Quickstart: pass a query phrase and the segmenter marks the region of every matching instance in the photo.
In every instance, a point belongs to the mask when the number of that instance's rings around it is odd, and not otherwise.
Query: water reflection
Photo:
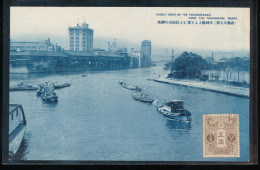
[[[76,72],[65,72],[49,73],[32,73],[28,74],[22,73],[14,73],[10,74],[10,80],[19,80],[17,81],[24,80],[32,79],[36,78],[36,79],[40,78],[44,78],[52,76],[63,77],[76,75],[77,76],[82,77],[82,74],[86,74],[86,72],[84,71],[80,71]],[[91,71],[87,73],[95,74],[106,73],[112,72],[108,70],[106,71]],[[128,70],[123,70],[126,71]]]
[[[50,108],[55,108],[58,104],[58,100],[57,102],[53,102],[43,101],[42,99],[42,106]],[[40,96],[40,98],[41,98],[41,97]]]
[[[191,131],[191,121],[180,121],[174,120],[167,118],[166,119],[166,126],[171,130],[183,130],[181,131],[186,130],[188,132],[190,129]]]

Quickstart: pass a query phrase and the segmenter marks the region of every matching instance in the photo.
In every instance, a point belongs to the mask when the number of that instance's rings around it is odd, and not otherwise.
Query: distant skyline
[[[232,51],[237,50],[249,52],[250,42],[250,27],[249,8],[194,8],[146,7],[56,7],[11,7],[10,22],[10,38],[15,41],[39,41],[50,38],[52,43],[57,43],[66,49],[69,49],[69,43],[68,26],[77,26],[77,23],[81,24],[85,20],[89,27],[94,29],[94,48],[101,48],[106,49],[108,41],[112,42],[116,38],[119,46],[123,46],[139,48],[143,39],[152,40],[152,47],[164,48],[187,49],[213,51]],[[236,25],[188,25],[166,24],[158,24],[157,20],[187,20],[187,17],[160,16],[156,16],[156,13],[209,13],[213,17],[237,17]]]

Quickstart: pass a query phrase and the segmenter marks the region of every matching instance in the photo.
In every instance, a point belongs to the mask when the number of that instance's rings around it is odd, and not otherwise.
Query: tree
[[[221,61],[217,63],[217,67],[215,67],[221,70],[225,73],[226,77],[226,80],[228,83],[229,79],[229,74],[230,74],[232,70],[230,62],[230,59],[226,58],[223,58],[219,60]]]
[[[230,60],[231,68],[235,71],[237,72],[238,76],[238,84],[239,82],[239,74],[242,69],[242,59],[238,57],[234,57],[236,58],[231,58]]]
[[[238,83],[241,81],[239,81],[240,79],[240,72],[243,71],[249,71],[249,59],[245,57],[244,58],[238,57],[234,57],[236,58],[231,58],[230,60],[230,64],[232,69],[237,72],[238,76]]]
[[[242,59],[243,63],[242,65],[243,71],[242,69],[243,73],[242,71],[243,75],[243,82],[244,80],[244,72],[249,72],[250,68],[250,59],[247,57],[243,57]]]
[[[183,52],[180,57],[176,58],[176,59],[174,63],[174,67],[176,72],[176,76],[180,78],[200,78],[202,74],[201,72],[206,69],[207,69],[208,65],[205,59],[204,59],[200,56],[196,54],[191,52],[189,54],[186,50],[186,52]]]

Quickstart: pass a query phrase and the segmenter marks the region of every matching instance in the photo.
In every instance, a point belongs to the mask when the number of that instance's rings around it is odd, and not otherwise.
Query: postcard
[[[250,152],[249,114],[250,80],[250,8],[194,7],[63,7],[11,6],[10,11],[9,91],[9,161],[65,161],[184,161],[249,162]]]

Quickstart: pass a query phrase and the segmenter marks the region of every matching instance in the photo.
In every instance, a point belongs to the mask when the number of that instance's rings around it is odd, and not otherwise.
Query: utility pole
[[[174,53],[174,49],[172,49],[172,57],[171,70],[171,75],[173,71],[173,65]]]
[[[209,67],[210,71],[209,74],[209,78],[213,78],[212,75],[212,65],[214,61],[214,56],[212,51],[212,60],[210,62],[210,69]]]

